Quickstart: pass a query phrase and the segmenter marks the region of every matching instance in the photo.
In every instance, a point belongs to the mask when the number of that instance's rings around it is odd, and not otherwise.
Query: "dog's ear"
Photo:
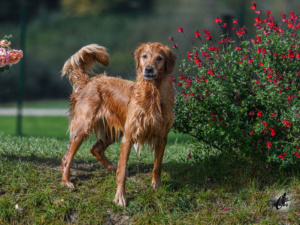
[[[142,45],[138,45],[140,46],[135,50],[134,55],[135,65],[137,71],[139,69],[140,59],[140,55],[142,51],[143,47],[144,49],[144,44],[140,44]]]
[[[165,71],[167,74],[171,74],[173,71],[175,65],[176,57],[172,50],[170,49],[168,48],[170,47],[164,46],[164,52],[166,56],[165,63]]]

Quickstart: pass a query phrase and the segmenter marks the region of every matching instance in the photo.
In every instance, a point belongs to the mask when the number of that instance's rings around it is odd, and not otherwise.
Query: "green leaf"
[[[6,35],[5,34],[4,39],[8,39],[13,37],[11,34],[10,35]]]

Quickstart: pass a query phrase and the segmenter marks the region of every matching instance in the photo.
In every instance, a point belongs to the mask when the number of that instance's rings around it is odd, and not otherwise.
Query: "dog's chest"
[[[129,127],[131,135],[135,142],[143,143],[145,140],[150,138],[156,136],[156,135],[162,127],[162,116],[160,112],[155,110],[156,111],[148,111],[139,106],[136,106],[135,109],[130,116],[131,116],[129,123]]]
[[[129,107],[127,118],[125,131],[128,130],[132,138],[135,143],[144,144],[144,142],[148,142],[150,145],[160,139],[166,136],[171,124],[172,124],[174,118],[173,113],[173,97],[171,92],[164,91],[166,87],[157,88],[149,85],[147,86],[140,85],[134,92]]]

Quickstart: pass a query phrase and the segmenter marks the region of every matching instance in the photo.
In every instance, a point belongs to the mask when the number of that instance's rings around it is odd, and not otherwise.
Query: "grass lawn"
[[[155,192],[150,186],[154,157],[147,148],[138,158],[132,150],[130,155],[126,185],[126,192],[129,205],[125,208],[114,205],[113,201],[116,189],[115,173],[110,172],[103,168],[91,154],[89,148],[96,140],[91,138],[82,144],[71,165],[71,181],[75,183],[76,189],[70,189],[60,186],[61,170],[60,161],[66,150],[68,143],[66,131],[68,122],[66,117],[47,118],[43,117],[25,117],[23,125],[25,137],[19,137],[11,136],[15,131],[14,117],[0,117],[0,224],[65,224],[69,223],[80,224],[300,224],[300,187],[299,170],[280,171],[258,160],[232,154],[221,154],[213,151],[203,154],[196,164],[192,162],[196,156],[192,155],[192,159],[188,159],[189,149],[186,136],[178,136],[171,133],[164,157],[162,176],[162,188]],[[269,205],[268,200],[274,199],[285,192],[292,199],[284,209],[277,210]],[[116,165],[119,155],[120,143],[116,143],[107,150],[107,157]]]

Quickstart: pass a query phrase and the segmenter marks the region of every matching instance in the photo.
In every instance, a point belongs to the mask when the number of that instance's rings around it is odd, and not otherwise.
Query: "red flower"
[[[210,48],[209,46],[209,51],[219,51],[219,48],[212,46]]]
[[[283,121],[286,125],[286,127],[288,127],[292,124],[287,120],[283,120]]]
[[[198,29],[194,34],[196,39],[197,38],[200,36],[200,32],[199,34]]]
[[[183,32],[183,28],[179,27],[178,30],[178,32],[181,32],[179,33]]]
[[[279,155],[278,157],[279,159],[283,159],[285,158],[281,155]]]
[[[198,53],[196,52],[194,52],[194,59],[196,59],[198,55]]]
[[[241,47],[237,46],[236,47],[237,50],[241,50]]]
[[[274,116],[277,114],[273,113],[271,115],[272,117],[276,117]]]
[[[253,135],[253,131],[251,131],[250,130],[249,135]]]
[[[169,37],[169,41],[174,41],[173,37]]]
[[[214,73],[214,69],[209,69],[207,73],[212,75],[213,77]]]
[[[275,136],[276,134],[276,133],[272,128],[271,132],[271,136]]]
[[[172,77],[171,80],[172,85],[175,81],[175,77]]]
[[[204,29],[201,31],[203,31],[207,40],[211,40],[211,37],[210,32]]]
[[[282,154],[287,155],[287,153],[285,152]]]
[[[267,146],[270,150],[270,148],[272,145],[272,143],[271,142],[267,142]]]
[[[218,16],[215,20],[216,23],[221,23],[222,21]]]
[[[191,153],[188,154],[188,155],[189,160],[190,159],[192,158]]]
[[[236,34],[240,37],[244,35],[245,33],[245,29],[244,31],[241,27],[241,29],[236,31]]]
[[[259,80],[258,80],[253,83],[255,84],[259,84]]]
[[[258,111],[257,115],[260,119],[262,116],[262,112],[260,111]]]
[[[129,53],[133,55],[133,52],[132,51]]]
[[[177,43],[176,43],[171,47],[175,49],[176,47],[177,49]]]
[[[237,24],[238,22],[235,18],[233,21],[234,24]]]
[[[224,23],[223,25],[223,29],[224,27],[226,30],[227,26],[227,23]]]

